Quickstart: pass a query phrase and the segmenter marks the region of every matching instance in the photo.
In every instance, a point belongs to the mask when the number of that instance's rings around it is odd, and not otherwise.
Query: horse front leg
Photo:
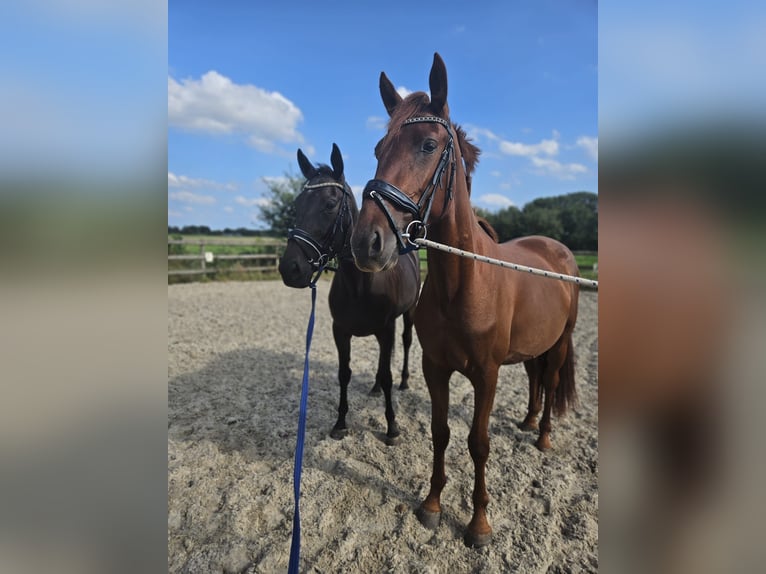
[[[470,379],[474,387],[475,394],[474,411],[471,429],[468,438],[469,450],[474,463],[475,473],[475,480],[473,492],[473,498],[474,512],[464,537],[465,544],[470,547],[480,547],[489,544],[492,539],[492,530],[487,520],[486,509],[489,501],[489,497],[486,489],[486,463],[488,458],[490,446],[488,427],[490,414],[493,406],[499,365],[494,368],[471,374]]]
[[[415,305],[414,305],[402,315],[404,325],[402,334],[403,350],[404,348],[403,364],[401,376],[400,390],[405,390],[409,388],[408,382],[409,376],[408,363],[409,365],[409,353],[413,337],[412,333],[414,320]]]
[[[333,326],[333,334],[338,355],[339,367],[338,372],[338,376],[340,391],[340,398],[338,410],[338,419],[330,434],[333,439],[341,439],[347,435],[348,431],[345,418],[348,411],[347,392],[348,385],[351,377],[350,360],[350,349],[351,335],[343,331],[334,321]]]
[[[399,441],[400,432],[395,419],[395,413],[392,401],[392,385],[391,360],[395,338],[395,319],[389,322],[384,328],[375,335],[378,341],[380,350],[378,367],[375,385],[382,389],[385,399],[385,414],[387,423],[386,444],[391,445],[397,444]]]
[[[418,520],[426,527],[433,530],[439,526],[442,511],[440,503],[441,493],[447,481],[445,471],[445,453],[450,437],[450,430],[448,424],[449,390],[449,381],[452,371],[437,365],[424,354],[422,363],[424,376],[427,384],[431,400],[431,429],[433,445],[433,467],[429,493],[416,512]]]

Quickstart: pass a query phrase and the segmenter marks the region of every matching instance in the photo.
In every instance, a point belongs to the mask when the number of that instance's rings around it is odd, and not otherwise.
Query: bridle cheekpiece
[[[350,192],[343,183],[331,181],[313,184],[306,183],[300,193],[326,187],[337,187],[343,191],[342,204],[338,210],[334,223],[321,242],[317,241],[307,232],[299,228],[289,228],[288,233],[288,240],[295,240],[308,259],[308,263],[312,266],[315,275],[312,281],[314,283],[325,269],[335,270],[327,265],[339,256],[339,252],[336,248],[336,235],[342,230],[344,217],[348,210],[348,197]],[[350,227],[350,223],[344,230],[344,243]],[[311,249],[307,253],[307,248]]]
[[[402,191],[394,185],[379,179],[371,179],[366,185],[363,192],[363,198],[370,197],[380,207],[387,219],[390,227],[396,236],[400,255],[420,248],[413,240],[414,237],[426,238],[428,221],[435,193],[441,182],[448,163],[451,163],[450,172],[445,197],[444,206],[445,210],[452,194],[456,165],[454,151],[454,140],[450,124],[447,120],[434,116],[415,116],[404,121],[403,125],[419,123],[436,123],[442,125],[447,131],[449,137],[432,177],[419,199],[416,203]],[[409,214],[414,218],[407,226],[403,233],[397,226],[390,212],[383,201],[385,199],[396,209]]]

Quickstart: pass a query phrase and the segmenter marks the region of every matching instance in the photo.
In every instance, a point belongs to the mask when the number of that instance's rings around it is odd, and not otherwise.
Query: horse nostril
[[[380,233],[377,231],[375,231],[372,238],[371,247],[371,253],[379,253],[382,249],[382,239]]]

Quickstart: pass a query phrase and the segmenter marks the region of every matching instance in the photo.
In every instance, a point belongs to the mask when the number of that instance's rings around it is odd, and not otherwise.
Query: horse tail
[[[577,395],[575,385],[575,364],[574,349],[571,331],[567,338],[567,349],[565,359],[563,364],[559,371],[559,383],[555,390],[553,400],[553,408],[555,416],[561,416],[566,413],[569,407],[574,407],[577,400]]]

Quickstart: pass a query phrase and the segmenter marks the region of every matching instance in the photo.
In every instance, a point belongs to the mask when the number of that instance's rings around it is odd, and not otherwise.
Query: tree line
[[[520,208],[512,206],[493,212],[475,207],[476,214],[486,219],[496,231],[501,241],[527,235],[542,235],[557,239],[575,251],[598,251],[598,195],[591,192],[579,191],[569,194],[535,199]],[[268,190],[266,197],[269,201],[259,207],[261,220],[268,227],[264,231],[242,228],[215,231],[206,226],[168,227],[168,233],[204,235],[270,236],[285,238],[294,218],[294,202],[304,183],[304,177],[286,173],[284,178],[267,182]]]
[[[212,229],[208,226],[202,225],[189,225],[185,226],[168,226],[168,235],[192,235],[215,236],[226,236],[253,237],[270,236],[274,235],[271,230],[257,230],[243,227],[233,228],[226,228],[222,230],[216,230]]]
[[[500,241],[506,241],[513,238],[528,235],[542,235],[556,239],[568,246],[571,250],[598,251],[598,195],[591,192],[580,191],[552,197],[539,198],[527,203],[520,209],[514,205],[494,212],[475,207],[475,212],[489,222],[498,234]]]

